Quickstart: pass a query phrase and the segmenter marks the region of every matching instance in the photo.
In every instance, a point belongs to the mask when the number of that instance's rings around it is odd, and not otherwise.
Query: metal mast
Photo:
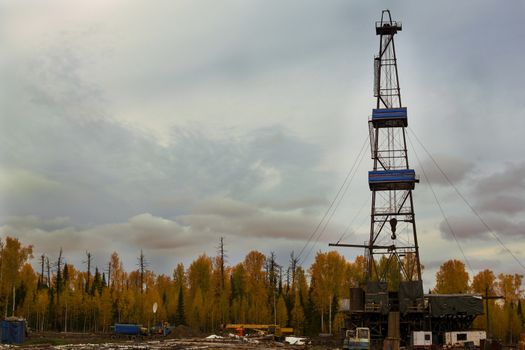
[[[392,279],[395,274],[399,274],[398,281],[421,281],[421,273],[412,192],[418,180],[408,161],[405,129],[407,125],[407,108],[402,106],[395,48],[394,37],[402,28],[401,23],[392,20],[389,10],[383,10],[380,21],[376,22],[376,33],[380,38],[379,52],[374,59],[374,95],[377,99],[376,106],[369,121],[369,127],[373,170],[369,172],[369,187],[372,193],[370,236],[367,248],[367,280],[385,282]]]
[[[363,244],[328,244],[334,246],[364,248],[367,261],[365,282],[350,287],[348,308],[345,320],[345,328],[368,327],[373,341],[378,345],[384,339],[383,348],[397,349],[401,346],[409,346],[413,331],[429,330],[440,336],[447,331],[469,328],[476,316],[482,313],[481,298],[469,295],[444,295],[434,294],[424,295],[422,281],[412,192],[419,181],[414,170],[409,167],[406,142],[407,108],[402,105],[394,37],[402,28],[401,23],[392,20],[389,10],[383,10],[380,21],[375,24],[376,33],[379,37],[379,52],[374,61],[374,95],[377,99],[369,123],[369,127],[373,168],[367,175],[372,197],[370,232],[369,240]]]

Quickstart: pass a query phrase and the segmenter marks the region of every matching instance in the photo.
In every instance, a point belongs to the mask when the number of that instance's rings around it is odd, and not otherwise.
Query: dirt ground
[[[308,349],[313,350],[335,348],[332,346],[324,346],[308,344],[304,345],[292,345],[271,340],[247,338],[219,337],[212,339],[208,339],[201,335],[197,336],[189,334],[187,329],[178,329],[167,337],[157,336],[147,337],[143,339],[132,339],[122,338],[116,339],[110,334],[68,333],[56,333],[52,332],[34,333],[29,336],[24,344],[18,345],[12,345],[0,344],[0,349],[189,349],[198,350],[202,349],[219,350],[226,349],[247,350],[251,349],[262,350],[270,349],[299,350]]]

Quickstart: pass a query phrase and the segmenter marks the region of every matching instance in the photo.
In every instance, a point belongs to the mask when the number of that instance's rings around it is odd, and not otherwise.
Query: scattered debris
[[[224,339],[224,337],[213,334],[207,337],[205,338],[208,339]]]
[[[279,342],[267,337],[258,335],[242,336],[231,334],[212,334],[174,338],[158,336],[150,337],[138,337],[115,339],[112,333],[83,333],[61,332],[35,332],[21,345],[0,344],[0,350],[7,349],[20,349],[49,350],[53,349],[68,350],[91,350],[95,349],[110,350],[139,350],[143,349],[160,350],[168,349],[183,350],[189,349],[194,350],[228,350],[274,350],[278,349],[289,350],[303,350],[310,338],[288,336],[284,342]],[[195,334],[188,326],[178,326],[174,336],[180,336],[184,333]]]
[[[290,344],[291,345],[305,345],[306,338],[302,337],[287,336],[289,337],[285,337],[285,342]]]

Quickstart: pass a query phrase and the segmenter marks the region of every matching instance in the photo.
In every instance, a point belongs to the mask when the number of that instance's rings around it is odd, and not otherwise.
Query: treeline
[[[157,275],[147,268],[146,260],[141,251],[137,270],[126,272],[119,256],[115,251],[102,272],[96,267],[92,270],[90,254],[86,254],[87,271],[81,271],[64,262],[61,250],[55,262],[41,256],[40,270],[36,272],[28,262],[32,257],[32,246],[23,247],[17,238],[7,237],[0,244],[0,309],[4,316],[15,315],[25,317],[30,327],[37,330],[81,331],[86,332],[108,331],[115,322],[139,323],[149,325],[164,321],[177,325],[184,324],[203,332],[214,332],[226,323],[246,323],[279,324],[294,327],[297,334],[313,335],[322,332],[338,332],[344,322],[344,315],[337,311],[340,299],[349,297],[349,288],[362,284],[365,279],[365,258],[359,255],[354,261],[346,261],[344,257],[335,251],[317,254],[313,263],[305,272],[292,254],[287,266],[278,265],[273,253],[267,256],[257,251],[250,251],[242,262],[229,267],[221,251],[214,257],[201,255],[186,268],[181,263],[175,267],[171,276]],[[490,270],[481,271],[471,281],[461,261],[449,260],[438,271],[435,293],[459,293],[474,292],[493,296],[501,294],[505,299],[498,300],[490,299],[489,306],[493,334],[505,340],[524,331],[522,275],[496,275]],[[479,317],[475,322],[477,327],[485,329],[485,317]],[[390,274],[390,281],[395,281],[399,274]],[[156,302],[158,307],[155,314],[152,307]]]
[[[61,252],[55,262],[41,256],[40,267],[36,272],[28,261],[33,258],[31,246],[23,247],[16,238],[6,237],[0,248],[0,309],[4,316],[15,315],[25,317],[30,327],[36,330],[79,331],[109,331],[111,325],[117,322],[139,323],[149,325],[164,321],[177,325],[184,324],[203,332],[214,332],[226,323],[250,323],[287,325],[295,328],[298,334],[313,334],[340,329],[343,325],[343,315],[337,312],[338,302],[341,298],[347,298],[349,287],[361,283],[364,279],[364,257],[359,257],[353,262],[347,262],[338,252],[318,253],[314,262],[307,272],[297,264],[297,259],[291,256],[288,266],[282,266],[277,263],[273,253],[267,256],[257,251],[250,251],[242,262],[232,266],[227,266],[223,253],[213,257],[201,255],[187,267],[178,264],[171,275],[157,275],[147,268],[146,260],[141,252],[137,270],[126,272],[118,253],[113,252],[103,272],[96,267],[83,272],[65,262]],[[155,315],[152,307],[155,302],[158,306]],[[89,253],[86,257],[86,268],[90,259]]]

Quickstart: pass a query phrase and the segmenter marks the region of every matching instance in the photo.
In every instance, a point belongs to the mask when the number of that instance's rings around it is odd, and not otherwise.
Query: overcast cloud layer
[[[220,238],[224,236],[230,264],[238,263],[251,249],[276,253],[281,264],[286,265],[290,253],[303,251],[302,262],[308,267],[317,250],[328,250],[327,243],[338,240],[348,226],[344,242],[362,242],[368,236],[369,196],[365,171],[371,167],[368,149],[341,204],[323,234],[305,246],[360,151],[367,134],[367,120],[374,103],[372,92],[372,60],[379,44],[373,28],[383,8],[390,7],[394,18],[403,21],[403,31],[396,37],[403,102],[410,109],[410,162],[423,178],[414,195],[425,284],[432,287],[436,270],[445,259],[462,257],[452,233],[462,246],[473,272],[486,268],[505,273],[524,272],[493,236],[497,236],[525,263],[523,234],[525,207],[525,104],[521,70],[525,33],[521,28],[524,2],[469,1],[430,2],[328,1],[222,1],[137,2],[129,1],[28,1],[0,3],[1,56],[0,227],[2,236],[12,235],[35,247],[35,255],[56,256],[62,246],[68,261],[80,267],[86,251],[91,251],[102,269],[112,251],[118,251],[128,269],[134,269],[141,248],[157,273],[170,273],[178,261],[188,263],[202,253],[214,255]],[[490,233],[463,202],[413,135],[415,133],[448,177],[492,229]],[[449,229],[434,200],[430,184],[438,196],[454,232]],[[362,251],[340,250],[349,260]]]

